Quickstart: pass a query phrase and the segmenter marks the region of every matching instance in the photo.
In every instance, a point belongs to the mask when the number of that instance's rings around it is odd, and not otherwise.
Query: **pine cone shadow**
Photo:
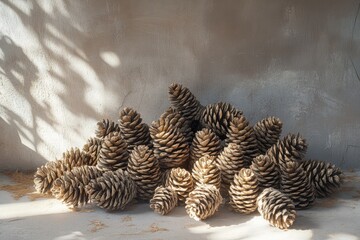
[[[319,228],[319,224],[315,221],[313,219],[311,216],[306,216],[300,213],[299,215],[299,211],[298,211],[295,222],[294,223],[290,228],[290,229],[297,230],[304,230],[315,229]]]
[[[243,214],[231,211],[227,205],[222,205],[219,209],[217,213],[213,216],[205,220],[204,221],[212,227],[219,227],[226,226],[237,225],[248,222],[249,221],[254,217],[260,215],[257,211],[253,213],[249,214]]]

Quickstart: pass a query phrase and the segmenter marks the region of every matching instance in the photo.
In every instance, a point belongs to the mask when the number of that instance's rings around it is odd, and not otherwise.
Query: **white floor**
[[[347,173],[347,177],[341,190],[330,198],[318,200],[314,207],[308,210],[298,211],[297,220],[290,230],[284,231],[269,226],[267,222],[257,213],[250,215],[244,215],[231,212],[226,207],[222,207],[216,215],[201,223],[189,218],[186,214],[184,207],[178,207],[167,216],[161,216],[154,213],[147,204],[134,204],[123,211],[112,213],[90,206],[77,212],[72,211],[55,199],[38,199],[32,202],[25,196],[16,201],[7,191],[0,191],[0,239],[7,240],[28,239],[45,240],[54,239],[58,240],[123,239],[222,239],[268,239],[305,240],[309,239],[318,240],[330,239],[353,240],[360,240],[360,172],[355,173]],[[2,185],[9,183],[9,179],[1,174],[0,179]]]

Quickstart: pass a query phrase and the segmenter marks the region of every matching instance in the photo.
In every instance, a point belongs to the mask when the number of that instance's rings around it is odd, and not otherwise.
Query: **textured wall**
[[[308,157],[328,160],[346,168],[360,167],[360,56],[360,34],[359,1],[253,1],[74,1],[0,0],[0,169],[11,168],[29,169],[60,156],[63,151],[72,146],[81,147],[88,137],[93,134],[97,120],[104,118],[117,119],[119,110],[125,106],[132,106],[141,113],[146,122],[150,123],[168,106],[167,89],[170,82],[180,82],[189,87],[203,104],[219,101],[227,101],[242,109],[252,123],[271,114],[280,117],[284,123],[284,132],[300,132],[309,141]]]

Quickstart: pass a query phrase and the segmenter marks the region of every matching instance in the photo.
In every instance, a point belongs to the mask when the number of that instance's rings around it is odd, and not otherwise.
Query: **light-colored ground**
[[[58,240],[123,239],[209,239],[255,239],[320,240],[329,239],[360,240],[360,173],[348,172],[346,176],[345,182],[341,190],[327,199],[317,200],[315,206],[307,210],[299,211],[294,225],[287,231],[283,231],[270,226],[258,213],[250,215],[243,215],[231,212],[226,207],[222,207],[217,214],[205,221],[199,222],[189,218],[186,213],[184,207],[178,207],[167,216],[161,216],[154,213],[147,204],[133,204],[124,211],[110,213],[92,206],[76,211],[69,210],[65,205],[52,198],[41,198],[37,195],[31,194],[32,189],[27,181],[31,177],[17,178],[10,174],[0,174],[0,226],[0,240],[13,240],[28,239],[45,240],[54,239]]]

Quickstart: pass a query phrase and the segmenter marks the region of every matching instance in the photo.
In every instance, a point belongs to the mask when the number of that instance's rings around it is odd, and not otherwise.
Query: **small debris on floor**
[[[132,221],[132,217],[128,215],[123,217],[122,218],[122,222],[131,222]]]
[[[96,232],[108,226],[106,225],[100,221],[98,220],[94,220],[90,221],[91,223],[89,224],[91,227],[90,231],[92,232]]]
[[[46,197],[52,198],[52,196],[51,195],[47,195],[36,193],[35,190],[33,180],[34,173],[33,171],[29,172],[11,171],[4,171],[3,174],[9,178],[13,183],[14,184],[0,184],[0,191],[5,191],[9,192],[14,199],[14,200],[18,200],[23,197],[27,196],[29,200],[33,201],[40,198],[48,198]]]
[[[159,227],[158,228],[157,224],[153,223],[150,227],[150,232],[154,233],[155,232],[164,231],[168,231],[168,229]]]

